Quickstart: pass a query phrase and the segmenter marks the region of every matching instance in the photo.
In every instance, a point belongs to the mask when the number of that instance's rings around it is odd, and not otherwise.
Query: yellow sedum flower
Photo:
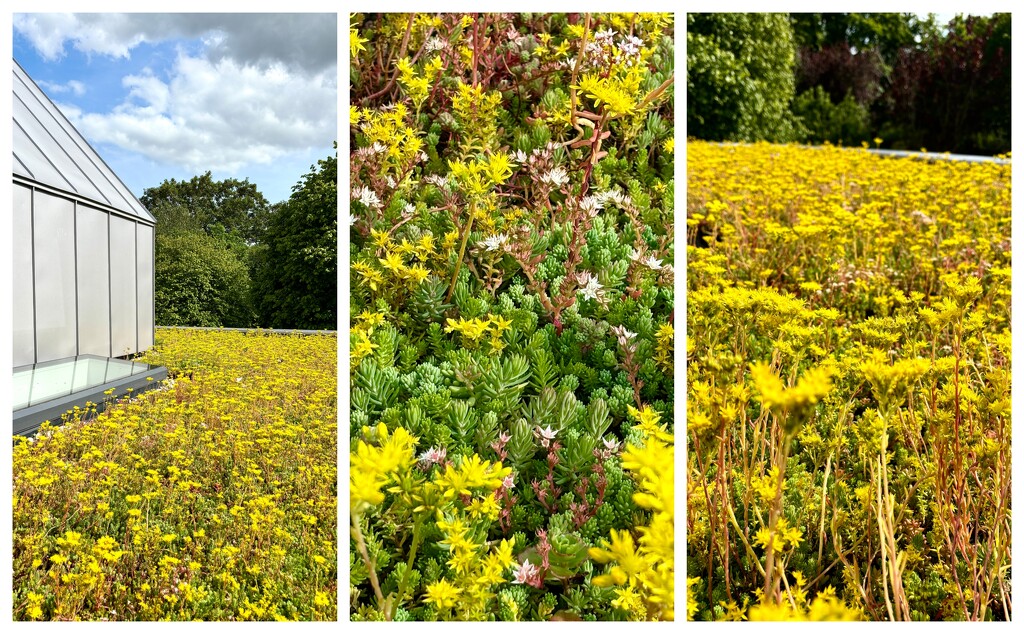
[[[417,439],[400,427],[390,434],[385,424],[381,423],[374,430],[379,446],[372,445],[360,439],[350,457],[350,511],[354,514],[362,513],[367,507],[382,503],[384,496],[381,488],[387,484],[399,470],[411,468],[415,462],[414,448]]]
[[[312,556],[322,552],[335,562],[337,533],[336,458],[337,338],[333,335],[298,336],[157,329],[155,346],[142,360],[168,367],[175,381],[131,401],[114,402],[101,413],[80,411],[59,427],[45,426],[33,443],[16,442],[13,452],[15,471],[13,506],[16,588],[15,619],[94,620],[113,616],[126,620],[208,620],[220,617],[258,618],[246,601],[262,610],[266,619],[335,620],[337,609],[334,566],[315,568]],[[59,478],[60,489],[38,476],[43,472]],[[327,593],[327,604],[315,604],[316,593]],[[228,500],[240,511],[230,515]],[[302,518],[316,517],[314,526]]]
[[[634,473],[641,490],[633,495],[637,506],[654,511],[649,525],[637,527],[640,539],[635,541],[631,531],[611,529],[610,540],[602,540],[600,547],[588,549],[589,555],[598,564],[612,564],[606,574],[595,576],[592,583],[602,587],[616,586],[619,605],[629,611],[630,618],[638,620],[674,620],[674,438],[663,426],[657,424],[660,417],[648,405],[639,410],[629,406],[629,413],[637,420],[644,437],[643,448],[628,444],[622,456],[623,468]]]
[[[454,586],[445,579],[441,580],[427,586],[426,601],[433,603],[438,609],[450,609],[455,607],[462,593],[462,591]]]

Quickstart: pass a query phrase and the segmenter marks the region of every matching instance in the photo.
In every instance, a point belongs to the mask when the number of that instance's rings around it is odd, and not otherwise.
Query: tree
[[[815,86],[796,97],[793,104],[794,114],[799,117],[806,132],[805,140],[814,143],[828,142],[849,146],[853,146],[870,139],[870,117],[866,108],[856,102],[852,95],[848,94],[837,103],[833,102],[828,94],[822,86]]]
[[[146,189],[140,200],[156,217],[155,295],[157,324],[163,325],[230,327],[256,326],[250,291],[251,285],[249,266],[251,245],[261,239],[270,205],[254,184],[234,179],[217,181],[207,172],[188,181],[166,180],[158,186]]]
[[[903,51],[894,65],[890,87],[885,96],[885,123],[881,135],[901,139],[903,147],[914,149],[925,147],[931,150],[987,154],[1006,152],[1010,150],[1011,112],[1010,40],[1011,20],[1009,12],[986,17],[957,18],[950,23],[945,37],[926,49]]]
[[[211,234],[218,225],[228,234],[235,235],[248,244],[259,242],[265,229],[267,217],[270,211],[270,204],[254,184],[247,180],[228,179],[217,181],[213,180],[208,170],[204,175],[194,177],[188,181],[166,180],[159,186],[146,189],[140,200],[157,218],[157,231],[168,231],[181,229],[202,231]]]
[[[155,260],[155,308],[157,324],[169,326],[237,327],[249,327],[255,325],[255,315],[250,298],[250,280],[247,266],[224,242],[199,231],[176,230],[168,233],[157,233]]]
[[[821,49],[801,48],[798,56],[796,89],[798,94],[820,86],[829,96],[833,103],[839,103],[849,95],[859,104],[868,107],[883,93],[882,82],[885,72],[884,61],[876,48],[855,50],[846,42],[825,45]]]
[[[796,51],[792,31],[787,14],[687,14],[687,134],[709,140],[753,141],[757,140],[788,141],[795,139],[798,134],[790,108],[794,93],[794,68]]]
[[[912,13],[793,13],[790,17],[796,43],[802,49],[818,50],[834,45],[843,44],[857,51],[877,50],[890,68],[899,52],[908,48],[914,49],[926,46],[938,36],[938,28],[932,15],[923,19]]]
[[[254,300],[262,324],[276,328],[335,329],[337,322],[337,154],[318,161],[294,188],[290,199],[282,203],[270,214],[263,242],[253,253]]]
[[[796,73],[797,96],[793,102],[792,109],[795,116],[800,119],[805,135],[804,140],[816,143],[827,141],[838,144],[853,145],[872,138],[870,107],[883,92],[882,83],[885,70],[881,55],[876,48],[858,50],[843,41],[838,43],[829,43],[818,49],[808,47],[800,48]]]

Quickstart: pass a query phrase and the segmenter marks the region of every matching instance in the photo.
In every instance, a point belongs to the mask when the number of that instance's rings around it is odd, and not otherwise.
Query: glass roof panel
[[[59,420],[61,414],[77,406],[83,407],[87,401],[100,405],[109,397],[103,393],[110,389],[114,390],[113,396],[120,396],[129,388],[138,393],[156,384],[167,376],[166,368],[143,363],[89,355],[82,355],[43,363],[15,368],[12,391],[14,415],[14,433],[18,434],[33,430],[44,420]]]

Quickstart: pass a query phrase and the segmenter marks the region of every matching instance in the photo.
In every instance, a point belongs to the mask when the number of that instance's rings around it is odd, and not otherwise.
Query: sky
[[[215,179],[236,178],[252,181],[271,203],[288,199],[292,188],[317,160],[334,154],[333,144],[337,137],[337,18],[336,14],[46,14],[13,15],[13,51],[14,57],[136,195],[169,179],[187,180],[210,170]]]

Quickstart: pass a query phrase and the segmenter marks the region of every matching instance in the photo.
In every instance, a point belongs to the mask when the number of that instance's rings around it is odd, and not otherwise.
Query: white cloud
[[[14,14],[13,20],[14,29],[28,39],[44,59],[55,60],[65,56],[67,45],[87,55],[95,54],[125,58],[130,57],[132,49],[144,42],[153,43],[179,38],[203,40],[207,47],[207,54],[212,60],[232,59],[244,64],[266,64],[283,63],[294,69],[315,74],[336,66],[337,15],[332,14],[72,14]]]
[[[166,82],[151,74],[129,75],[121,81],[128,90],[127,98],[108,113],[87,113],[69,104],[62,104],[61,108],[81,132],[95,142],[112,144],[143,155],[157,162],[180,165],[190,171],[214,170],[235,173],[249,164],[267,164],[284,155],[326,145],[336,139],[337,78],[333,71],[309,76],[293,74],[281,63],[261,67],[243,66],[228,58],[215,61],[179,54],[171,78]]]
[[[329,146],[337,137],[337,16],[309,14],[15,14],[13,28],[27,38],[45,60],[60,60],[70,47],[84,54],[128,59],[139,44],[174,40],[178,56],[168,69],[137,71],[120,79],[126,93],[111,111],[90,113],[73,102],[86,88],[80,81],[45,85],[51,95],[61,95],[63,112],[91,142],[111,144],[163,164],[175,165],[194,172],[210,170],[236,174],[250,164],[268,165],[283,156]]]
[[[58,94],[71,93],[76,96],[80,96],[84,95],[86,88],[82,82],[75,80],[70,80],[63,84],[54,82],[39,81],[38,84],[52,94]]]

